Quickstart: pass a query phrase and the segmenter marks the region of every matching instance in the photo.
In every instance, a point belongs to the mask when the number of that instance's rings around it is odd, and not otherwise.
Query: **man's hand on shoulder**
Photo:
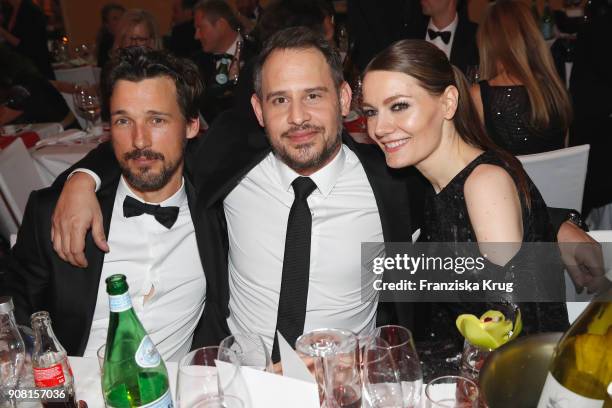
[[[75,266],[84,268],[88,266],[87,260],[84,253],[85,247],[85,236],[88,230],[92,228],[92,235],[95,243],[104,253],[109,251],[103,227],[101,210],[95,192],[95,182],[92,177],[85,173],[77,172],[67,180],[55,207],[52,219],[51,237],[54,249],[60,258]]]

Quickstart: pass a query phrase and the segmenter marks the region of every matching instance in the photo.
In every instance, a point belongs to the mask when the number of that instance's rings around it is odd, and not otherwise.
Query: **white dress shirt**
[[[326,166],[310,176],[318,188],[307,198],[312,215],[312,228],[309,287],[304,332],[319,328],[343,328],[359,333],[369,333],[374,329],[378,296],[369,283],[362,285],[360,252],[362,242],[383,242],[381,221],[373,192],[360,161],[350,149],[343,145],[336,157]],[[229,249],[228,263],[230,296],[228,326],[232,332],[255,332],[261,334],[271,351],[275,331],[280,291],[288,215],[294,200],[294,193],[291,184],[299,175],[271,153],[250,171],[224,201],[224,209],[228,227]]]
[[[443,28],[439,28],[435,26],[432,20],[430,19],[426,30],[441,31],[439,32],[446,31],[452,32],[448,44],[444,43],[440,36],[439,36],[432,40],[429,36],[429,31],[426,32],[426,36],[425,40],[435,45],[446,54],[447,57],[450,61],[450,56],[454,39],[455,33],[458,23],[458,16],[456,13],[453,21],[447,26]]]
[[[176,222],[170,230],[160,224],[153,216],[148,214],[127,218],[123,216],[123,204],[126,194],[142,202],[131,190],[122,176],[116,194],[108,238],[110,252],[105,255],[90,334],[84,356],[95,356],[98,348],[106,342],[109,314],[109,307],[105,279],[114,274],[126,274],[134,310],[160,353],[165,360],[177,361],[190,350],[194,331],[203,310],[206,291],[206,283],[196,241],[194,228],[184,185],[171,197],[159,204],[163,206],[179,206],[179,214]],[[152,291],[152,295],[144,299]]]

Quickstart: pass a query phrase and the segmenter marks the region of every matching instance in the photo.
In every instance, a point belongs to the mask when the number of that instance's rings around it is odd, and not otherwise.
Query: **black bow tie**
[[[451,32],[449,31],[435,31],[431,29],[427,29],[428,33],[430,39],[433,40],[438,37],[440,37],[445,44],[448,44],[450,40],[451,36]]]
[[[126,196],[123,205],[123,213],[126,218],[135,216],[139,216],[145,213],[152,215],[162,225],[169,229],[173,226],[177,219],[180,207],[172,206],[163,207],[159,205],[153,205],[144,203],[129,196]]]

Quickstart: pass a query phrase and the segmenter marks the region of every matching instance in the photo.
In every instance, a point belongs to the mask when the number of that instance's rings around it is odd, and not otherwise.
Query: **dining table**
[[[50,186],[56,178],[67,169],[84,157],[85,155],[99,145],[99,139],[88,140],[68,143],[61,143],[46,145],[39,148],[35,146],[30,152],[38,171],[45,184]]]

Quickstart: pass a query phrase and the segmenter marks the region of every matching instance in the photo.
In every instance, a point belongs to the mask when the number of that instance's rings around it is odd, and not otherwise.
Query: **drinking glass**
[[[192,408],[245,408],[243,401],[238,397],[227,395],[219,396],[206,398],[199,401]]]
[[[371,408],[403,408],[403,398],[401,384],[397,365],[390,354],[388,342],[376,337],[371,339],[363,348],[363,356],[362,375],[364,386],[364,406],[368,406]]]
[[[81,117],[87,121],[86,132],[89,134],[93,133],[93,124],[100,118],[101,108],[97,94],[88,83],[81,83],[75,86],[75,91],[73,94],[73,100],[76,112]]]
[[[194,350],[181,359],[178,366],[177,393],[177,407],[190,407],[198,401],[210,397],[215,397],[219,395],[219,388],[217,372],[215,361],[218,355],[219,347],[214,346],[210,347],[205,347]]]
[[[14,390],[18,387],[25,359],[25,348],[24,343],[14,319],[12,298],[6,297],[0,297],[0,403],[4,403],[4,396],[7,396],[6,402],[8,407],[14,407],[16,402],[14,398],[9,398],[9,391]]]
[[[401,385],[403,398],[403,407],[417,407],[420,401],[423,378],[419,357],[418,357],[411,332],[404,327],[391,325],[376,328],[375,335],[385,341],[389,345],[388,349],[394,362],[397,366],[398,374]]]
[[[96,353],[100,369],[100,372],[103,373],[103,369],[105,357],[106,345],[107,344],[103,344],[103,345],[99,347]]]
[[[426,408],[478,408],[479,404],[479,390],[477,385],[472,381],[464,377],[458,376],[443,376],[435,379],[428,383],[425,389],[425,403]]]
[[[240,365],[268,372],[273,372],[272,364],[269,351],[266,346],[263,339],[260,335],[253,333],[238,333],[227,337],[219,344],[219,360],[224,361],[231,362],[227,357],[225,350],[231,350],[235,355]]]
[[[356,336],[351,331],[334,329],[318,329],[302,335],[296,340],[296,351],[303,359],[312,358],[314,365],[315,377],[317,381],[321,403],[323,408],[334,408],[347,407],[354,408],[361,407],[361,393],[362,389],[359,360],[359,350]]]

